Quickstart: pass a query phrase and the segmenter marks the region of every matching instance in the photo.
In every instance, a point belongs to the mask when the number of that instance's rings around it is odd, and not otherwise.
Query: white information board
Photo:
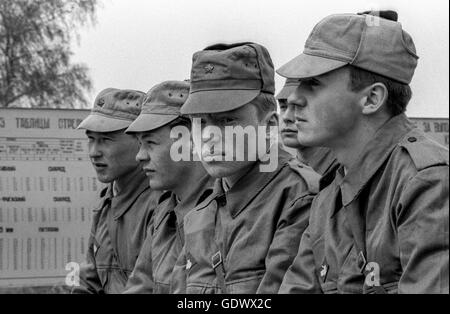
[[[90,112],[85,110],[19,109],[0,109],[0,287],[40,286],[63,283],[68,272],[65,267],[68,262],[84,262],[91,223],[91,212],[97,202],[97,197],[102,186],[96,179],[95,173],[88,159],[87,142],[84,132],[75,128]]]
[[[439,143],[444,146],[449,147],[449,118],[410,118],[415,123],[417,127],[424,131],[426,135]]]

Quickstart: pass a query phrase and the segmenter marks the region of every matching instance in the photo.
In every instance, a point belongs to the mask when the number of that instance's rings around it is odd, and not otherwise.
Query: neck
[[[183,180],[180,180],[180,184],[172,189],[172,192],[176,194],[177,197],[182,201],[188,198],[192,190],[192,187],[197,186],[201,179],[207,174],[206,171],[200,162],[194,162],[188,167],[188,171],[183,175]]]
[[[379,129],[388,119],[375,119],[373,120],[365,120],[350,132],[342,137],[336,142],[329,146],[335,154],[338,161],[342,165],[348,170],[357,162],[366,145],[372,140]]]
[[[132,180],[136,179],[136,178],[139,174],[141,171],[142,170],[138,167],[137,166],[134,170],[129,172],[125,175],[119,178],[114,181],[115,187],[118,193],[119,193],[129,185]]]

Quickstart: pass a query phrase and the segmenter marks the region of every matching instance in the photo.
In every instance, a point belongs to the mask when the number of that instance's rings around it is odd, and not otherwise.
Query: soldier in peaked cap
[[[191,75],[191,89],[188,99],[181,109],[182,113],[201,121],[201,138],[194,141],[205,169],[216,179],[212,194],[185,216],[184,221],[185,244],[183,252],[174,269],[173,292],[200,293],[276,293],[286,270],[298,248],[300,235],[306,227],[310,204],[318,184],[318,175],[306,166],[299,168],[300,174],[290,168],[288,161],[292,156],[274,144],[263,151],[266,156],[270,156],[275,167],[266,171],[261,166],[265,156],[252,160],[246,147],[237,147],[223,142],[222,131],[228,127],[246,128],[249,132],[260,127],[264,132],[247,136],[247,141],[257,141],[259,135],[264,143],[270,141],[269,127],[278,125],[274,92],[274,68],[266,47],[253,43],[239,43],[230,45],[222,44],[211,46],[194,54]],[[239,160],[236,153],[243,149],[245,158]],[[224,160],[224,155],[233,157]],[[219,132],[208,133],[214,129]]]
[[[183,146],[189,150],[189,156],[192,148],[190,136],[186,137],[172,138],[170,133],[178,128],[185,128],[186,132],[190,131],[191,123],[189,119],[181,116],[180,109],[189,95],[189,83],[181,81],[167,81],[153,87],[147,95],[143,104],[141,114],[129,127],[125,133],[135,134],[140,143],[140,149],[136,157],[141,164],[147,176],[152,189],[164,192],[160,198],[147,237],[140,253],[134,270],[128,282],[125,293],[169,293],[171,276],[174,265],[180,254],[184,243],[183,219],[187,212],[195,207],[201,195],[211,186],[212,180],[199,161],[179,160],[173,153],[175,144],[179,147]]]
[[[313,201],[309,226],[303,234],[298,255],[284,278],[280,293],[449,293],[449,237],[449,185],[448,150],[429,139],[408,120],[404,113],[411,96],[410,84],[418,60],[413,40],[397,21],[396,12],[383,12],[330,15],[317,24],[306,42],[304,52],[279,69],[278,73],[284,77],[299,80],[300,84],[288,97],[288,103],[295,104],[297,109],[296,120],[299,143],[306,146],[322,146],[330,148],[337,157],[340,167],[322,181],[324,187]]]
[[[159,192],[151,190],[146,177],[135,158],[139,148],[138,141],[132,136],[124,133],[125,129],[136,119],[140,111],[144,93],[131,90],[121,90],[109,88],[101,92],[97,97],[90,115],[79,125],[78,129],[85,129],[88,139],[89,155],[99,181],[108,185],[100,194],[100,201],[98,206],[93,212],[92,227],[88,245],[87,261],[80,271],[80,286],[73,289],[72,293],[121,293],[125,287],[147,233],[147,229],[159,196]]]

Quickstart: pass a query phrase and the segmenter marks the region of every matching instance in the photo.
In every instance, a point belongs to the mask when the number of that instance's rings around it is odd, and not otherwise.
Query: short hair
[[[349,87],[351,91],[359,91],[375,83],[381,83],[386,86],[388,93],[386,104],[386,106],[390,113],[394,116],[404,113],[409,102],[412,96],[412,91],[409,85],[399,82],[378,74],[350,65],[349,64],[350,74],[350,85]]]
[[[261,119],[267,114],[274,111],[277,111],[277,102],[274,96],[274,95],[262,92],[260,92],[257,97],[253,99],[250,103],[254,104],[257,110],[258,114],[258,118]]]

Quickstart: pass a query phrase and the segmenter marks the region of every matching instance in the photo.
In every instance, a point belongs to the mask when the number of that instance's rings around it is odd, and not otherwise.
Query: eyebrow
[[[157,135],[156,136],[154,132],[145,132],[141,137],[140,139],[143,140],[151,140],[156,142],[159,139]]]
[[[322,82],[319,78],[315,77],[308,77],[310,78],[305,78],[299,79],[300,85],[301,83],[314,82],[320,83]]]

